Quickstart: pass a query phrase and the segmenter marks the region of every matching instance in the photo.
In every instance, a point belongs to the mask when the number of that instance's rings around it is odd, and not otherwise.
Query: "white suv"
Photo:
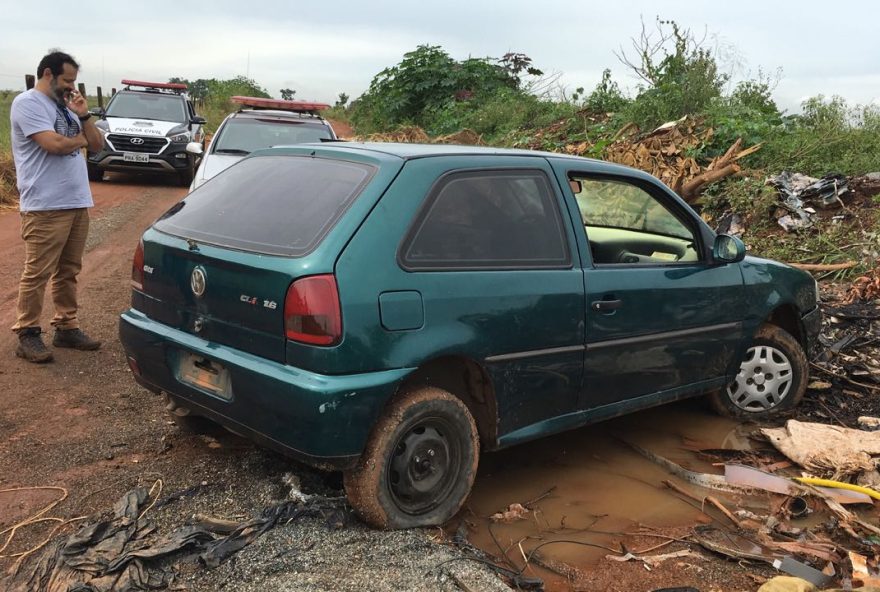
[[[90,181],[102,181],[105,171],[144,172],[174,175],[182,185],[189,185],[192,181],[199,158],[187,151],[187,145],[194,142],[204,144],[204,119],[196,114],[193,104],[186,92],[186,84],[149,82],[123,79],[125,87],[112,97],[105,110],[97,109],[92,111],[102,118],[96,124],[104,136],[104,147],[100,152],[88,154],[88,172]]]

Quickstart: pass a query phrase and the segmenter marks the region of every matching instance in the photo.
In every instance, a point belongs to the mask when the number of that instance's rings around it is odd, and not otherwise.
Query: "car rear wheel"
[[[715,409],[723,415],[740,418],[766,419],[786,412],[797,406],[805,393],[809,370],[809,365],[803,348],[789,333],[775,325],[762,325],[756,334],[753,344],[747,351],[736,378],[730,385],[711,394],[710,399]]]
[[[344,486],[351,505],[366,522],[376,527],[390,529],[419,527],[442,524],[454,516],[469,495],[477,471],[479,451],[479,437],[474,420],[464,403],[446,391],[438,388],[427,387],[409,393],[393,403],[374,428],[358,466],[344,474]]]

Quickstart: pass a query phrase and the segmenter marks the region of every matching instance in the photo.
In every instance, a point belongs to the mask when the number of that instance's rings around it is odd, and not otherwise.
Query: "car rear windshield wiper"
[[[237,148],[218,148],[214,153],[229,154],[238,154],[245,155],[250,154],[251,151]]]

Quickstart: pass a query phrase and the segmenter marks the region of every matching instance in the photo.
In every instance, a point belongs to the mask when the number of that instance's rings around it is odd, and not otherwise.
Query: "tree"
[[[288,88],[280,89],[280,93],[282,100],[293,100],[296,91],[292,89]]]
[[[419,45],[414,51],[406,53],[399,64],[385,69],[374,77],[367,92],[361,96],[353,116],[360,130],[384,129],[406,123],[423,125],[431,113],[442,108],[450,102],[465,101],[490,96],[501,89],[518,89],[520,82],[518,74],[523,71],[529,72],[531,60],[522,54],[512,54],[507,65],[491,58],[470,58],[460,61],[453,60],[440,46]]]
[[[630,118],[642,128],[649,128],[685,115],[699,113],[721,96],[721,92],[730,75],[720,72],[712,51],[703,46],[703,40],[697,40],[690,30],[681,28],[675,21],[665,21],[657,18],[657,31],[648,33],[643,22],[640,36],[631,40],[637,57],[631,59],[621,47],[617,56],[643,83],[637,96],[630,106]]]
[[[338,94],[338,99],[334,105],[336,107],[345,107],[349,99],[349,95],[343,92]]]

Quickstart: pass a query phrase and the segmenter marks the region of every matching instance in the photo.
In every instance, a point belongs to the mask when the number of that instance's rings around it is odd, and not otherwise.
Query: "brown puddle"
[[[698,458],[695,449],[748,449],[747,440],[737,422],[714,415],[701,400],[694,400],[649,410],[542,439],[484,456],[464,517],[469,527],[469,540],[495,558],[502,557],[501,546],[519,567],[523,564],[522,554],[547,541],[577,541],[617,549],[623,533],[637,531],[641,525],[659,528],[694,525],[706,520],[700,511],[662,484],[665,479],[683,483],[623,442],[623,438],[693,471],[720,474],[724,471]],[[545,561],[560,562],[585,570],[604,558],[610,550],[584,545],[560,542],[541,547],[540,554]],[[537,510],[525,519],[507,523],[490,521],[489,517],[515,503],[527,504],[552,489],[551,493],[531,506]],[[547,589],[553,589],[550,577]]]

